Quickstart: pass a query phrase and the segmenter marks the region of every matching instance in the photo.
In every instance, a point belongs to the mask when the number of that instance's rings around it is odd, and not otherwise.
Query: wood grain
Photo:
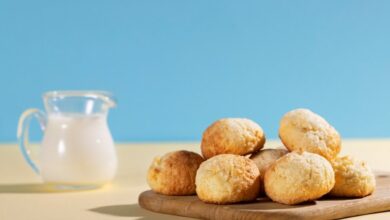
[[[204,219],[238,219],[242,220],[253,219],[323,219],[334,219],[354,216],[386,211],[390,211],[390,173],[376,173],[377,185],[375,193],[367,197],[352,199],[326,197],[316,201],[308,202],[303,204],[291,206],[275,203],[266,198],[260,198],[256,201],[251,203],[246,203],[227,205],[221,205],[207,204],[201,201],[195,196],[166,196],[157,194],[151,191],[145,191],[139,195],[139,203],[141,207],[155,212]]]

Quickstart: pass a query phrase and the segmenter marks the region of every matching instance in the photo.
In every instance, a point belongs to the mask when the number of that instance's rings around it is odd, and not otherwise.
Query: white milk
[[[90,184],[94,185],[106,182],[110,180],[114,177],[117,165],[116,155],[113,140],[107,125],[106,114],[98,114],[86,116],[72,115],[57,115],[53,114],[48,116],[48,122],[44,134],[42,145],[40,167],[42,177],[45,182],[61,184]]]

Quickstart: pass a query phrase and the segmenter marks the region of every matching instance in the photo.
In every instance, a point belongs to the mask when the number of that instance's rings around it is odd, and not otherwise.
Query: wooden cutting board
[[[390,211],[390,173],[376,173],[377,187],[374,194],[363,198],[351,199],[323,198],[319,200],[298,205],[291,206],[275,203],[266,198],[260,198],[256,201],[251,203],[246,203],[227,205],[221,205],[207,204],[201,201],[195,196],[166,196],[157,194],[151,191],[146,191],[140,194],[139,199],[140,206],[151,211],[168,214],[205,219],[238,219],[242,220],[253,219],[333,219],[386,211]]]

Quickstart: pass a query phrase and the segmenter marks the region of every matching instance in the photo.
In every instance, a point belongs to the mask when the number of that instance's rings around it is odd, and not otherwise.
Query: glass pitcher
[[[43,99],[46,113],[37,109],[28,109],[20,116],[17,135],[20,149],[26,161],[37,174],[39,174],[44,182],[61,186],[99,186],[110,181],[114,177],[117,167],[117,158],[113,140],[107,124],[107,120],[108,110],[117,104],[110,93],[101,91],[52,91],[44,94]],[[29,141],[28,138],[29,125],[32,118],[37,119],[44,134],[37,161],[31,160],[28,146]]]

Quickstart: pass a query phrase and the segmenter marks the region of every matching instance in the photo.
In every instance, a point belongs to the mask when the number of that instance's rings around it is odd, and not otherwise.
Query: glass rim
[[[99,97],[102,95],[108,96],[111,97],[113,96],[111,92],[106,91],[102,90],[54,90],[52,91],[48,91],[44,93],[43,94],[44,97],[67,97],[78,96]]]
[[[116,106],[116,101],[112,93],[107,91],[101,90],[55,90],[51,91],[48,91],[42,94],[44,99],[57,98],[61,99],[69,97],[83,97],[97,99],[101,99],[108,103],[112,106]]]

